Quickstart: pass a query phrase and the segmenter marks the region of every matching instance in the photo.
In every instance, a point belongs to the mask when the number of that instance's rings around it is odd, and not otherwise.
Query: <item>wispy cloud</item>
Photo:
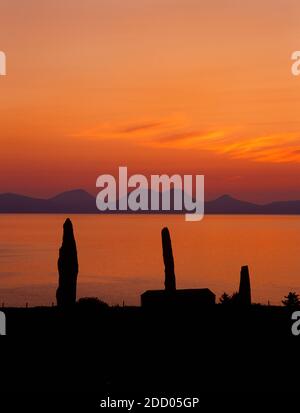
[[[142,120],[132,123],[122,123],[118,124],[114,123],[102,123],[91,128],[72,134],[73,137],[88,138],[93,139],[93,138],[106,140],[119,139],[137,140],[141,142],[154,139],[159,135],[164,135],[173,131],[179,130],[181,128],[185,125],[185,119],[180,115],[174,115],[169,117],[156,120]]]
[[[73,136],[84,138],[92,138],[110,140],[118,139],[132,141],[139,145],[160,149],[169,149],[192,150],[207,151],[225,155],[234,159],[245,159],[257,162],[281,163],[288,162],[300,162],[300,132],[294,132],[253,136],[248,136],[246,131],[239,127],[225,127],[221,129],[206,128],[200,129],[192,128],[184,117],[178,115],[167,118],[150,121],[141,121],[134,123],[117,125],[113,124],[101,124],[94,128],[86,130]]]
[[[147,123],[142,123],[132,124],[126,127],[122,130],[119,131],[126,134],[129,133],[142,132],[150,130],[154,130],[162,125],[161,122],[149,122]]]
[[[219,147],[218,151],[238,159],[248,159],[253,161],[262,162],[280,163],[291,162],[300,162],[300,133],[295,132],[289,133],[273,134],[262,136],[237,139],[233,142],[227,142]]]

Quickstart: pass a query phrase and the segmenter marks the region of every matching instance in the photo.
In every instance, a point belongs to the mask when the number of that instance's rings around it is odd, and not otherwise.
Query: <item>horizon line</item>
[[[43,197],[32,195],[28,195],[23,193],[13,192],[5,191],[7,192],[0,192],[0,196],[6,196],[10,195],[15,196],[19,196],[39,200],[46,200],[44,201],[50,200],[64,194],[79,192],[87,194],[91,197],[96,199],[96,196],[91,193],[87,190],[82,188],[75,188],[73,189],[68,189],[57,192],[53,195],[47,197]],[[273,203],[277,203],[282,202],[282,203],[293,202],[300,202],[300,197],[296,199],[291,199],[285,200],[275,199],[271,201],[261,203],[261,202],[245,200],[246,199],[241,199],[230,194],[224,193],[221,195],[219,195],[214,198],[207,199],[203,202],[213,202],[222,199],[231,199],[231,200],[243,202],[259,206],[265,206],[269,205]],[[171,188],[170,191],[172,191],[176,189],[179,190],[181,189],[183,193],[184,191],[180,188]],[[151,191],[151,188],[145,189],[146,190]],[[162,190],[158,192],[162,195]],[[128,194],[132,191],[128,191],[127,194]],[[168,192],[167,190],[163,192]]]

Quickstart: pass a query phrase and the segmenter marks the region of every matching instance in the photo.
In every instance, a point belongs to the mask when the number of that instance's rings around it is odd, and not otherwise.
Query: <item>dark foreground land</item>
[[[235,405],[239,399],[236,394],[246,394],[245,399],[239,406],[241,412],[255,401],[254,395],[260,393],[277,395],[283,392],[291,392],[293,400],[300,391],[298,367],[300,337],[292,335],[292,310],[282,307],[251,305],[251,294],[249,270],[246,265],[241,268],[239,292],[231,297],[223,295],[223,305],[215,305],[215,296],[209,289],[177,290],[170,234],[167,228],[162,229],[162,243],[165,272],[165,290],[146,291],[141,297],[142,307],[110,307],[95,298],[80,299],[76,304],[76,287],[78,271],[77,251],[71,222],[68,218],[64,224],[63,242],[59,252],[58,268],[59,272],[59,283],[56,296],[58,307],[44,308],[3,309],[7,320],[7,340],[1,340],[0,391],[5,392],[23,393],[23,397],[13,396],[13,400],[23,400],[24,396],[44,394],[41,406],[47,405],[61,395],[67,398],[67,412],[83,396],[83,411],[87,411],[85,402],[91,400],[99,404],[100,399],[109,397],[119,399],[154,397],[183,397],[200,398],[203,404],[204,393],[211,395],[206,398],[210,412],[216,404],[220,410],[231,410],[232,404],[224,399],[225,395],[234,394]],[[299,304],[298,295],[291,293],[287,296],[286,305]],[[61,404],[55,401],[53,411],[60,411]]]
[[[76,305],[72,311],[65,311],[55,308],[4,309],[7,319],[7,339],[2,338],[1,391],[48,392],[95,392],[102,395],[112,394],[175,395],[187,393],[191,396],[204,392],[266,392],[299,391],[300,386],[298,381],[299,339],[291,334],[291,311],[282,307],[254,306],[247,308],[219,305],[182,311],[170,308],[155,312],[136,307],[120,307],[84,306]]]

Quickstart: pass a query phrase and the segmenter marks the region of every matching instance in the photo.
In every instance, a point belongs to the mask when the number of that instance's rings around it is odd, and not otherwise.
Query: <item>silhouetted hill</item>
[[[34,198],[29,197],[12,193],[5,193],[0,195],[0,213],[32,213],[45,212],[47,208],[48,201],[44,199]]]
[[[10,193],[0,194],[0,213],[98,213],[95,202],[95,198],[84,190],[73,190],[71,191],[64,192],[52,198],[46,199],[41,199]]]
[[[63,213],[94,213],[98,212],[96,207],[95,198],[90,194],[83,190],[79,189],[77,190],[73,190],[61,193],[54,197],[48,200],[48,204],[51,211],[58,213],[60,212]]]
[[[95,197],[83,190],[78,189],[76,190],[67,191],[48,199],[35,198],[12,193],[8,193],[0,194],[0,213],[93,213],[101,213],[96,207]],[[300,200],[292,201],[279,201],[261,205],[236,199],[228,195],[224,195],[214,200],[205,202],[205,214],[296,214],[300,214]],[[174,190],[171,190],[171,213],[179,213],[174,210],[173,194]],[[150,197],[151,191],[144,191],[148,192],[149,206],[150,208]],[[165,213],[161,208],[155,213]],[[147,211],[141,211],[144,213],[150,213]],[[127,211],[122,212],[127,214]]]
[[[212,201],[207,201],[205,204],[205,213],[214,214],[249,214],[262,213],[262,206],[258,205],[248,202],[238,200],[228,195],[224,195]]]
[[[263,210],[268,212],[264,213],[273,214],[300,214],[300,200],[296,200],[294,201],[281,201],[273,202],[267,205],[263,205]]]

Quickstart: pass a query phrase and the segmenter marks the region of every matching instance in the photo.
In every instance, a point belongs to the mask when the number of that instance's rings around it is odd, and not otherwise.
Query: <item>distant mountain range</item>
[[[93,213],[102,214],[96,207],[95,197],[83,190],[78,189],[61,193],[54,197],[47,199],[36,198],[10,193],[0,194],[0,213],[66,213],[70,214],[75,213],[82,213],[89,214]],[[282,201],[274,202],[262,205],[238,200],[228,195],[224,195],[214,200],[205,202],[205,214],[300,214],[300,200],[296,201]],[[172,201],[170,213],[179,213],[174,208]],[[143,213],[154,213],[151,211],[143,211]],[[155,213],[166,213],[166,211],[158,211]],[[111,213],[109,210],[103,213]],[[134,213],[126,211],[122,213]]]

